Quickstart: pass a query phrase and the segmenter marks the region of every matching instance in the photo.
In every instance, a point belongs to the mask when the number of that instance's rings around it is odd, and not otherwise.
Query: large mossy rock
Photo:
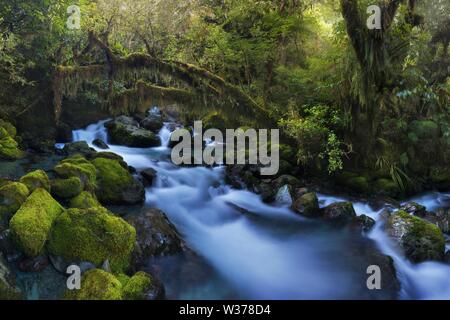
[[[124,168],[121,165],[117,160],[112,160],[104,158],[98,158],[91,161],[97,171],[97,187],[96,194],[98,199],[104,204],[135,204],[142,203],[145,199],[145,191],[142,184],[133,178],[133,176]]]
[[[142,214],[133,214],[125,219],[136,229],[137,235],[137,242],[136,247],[133,253],[133,265],[143,265],[150,257],[165,256],[182,252],[184,247],[184,243],[176,229],[167,218],[163,212],[157,209],[150,209]]]
[[[359,175],[349,172],[343,172],[336,177],[338,184],[356,193],[361,194],[368,193],[370,189],[369,183],[366,177],[362,176],[357,176]]]
[[[8,265],[0,252],[0,300],[19,300],[23,298],[21,290],[16,286],[15,278]]]
[[[442,167],[436,166],[431,168],[430,177],[432,182],[436,187],[440,189],[445,190],[450,188],[450,168],[448,167]]]
[[[60,162],[54,169],[58,176],[66,179],[76,177],[80,179],[85,189],[93,190],[95,188],[97,176],[97,170],[95,166],[83,157],[79,155],[77,155],[66,159]]]
[[[20,149],[18,143],[10,133],[13,130],[2,127],[0,122],[0,160],[14,160],[22,158],[24,156],[24,152]]]
[[[441,230],[435,225],[419,218],[411,215],[403,211],[399,211],[389,216],[386,225],[387,232],[402,247],[407,258],[417,263],[429,260],[436,260],[441,261],[444,259],[445,251],[445,239]]]
[[[89,192],[85,191],[84,191],[80,193],[80,194],[73,198],[69,201],[69,205],[71,208],[86,209],[97,207],[101,207],[102,206],[98,200],[97,200],[96,196]]]
[[[30,191],[31,192],[39,188],[45,189],[48,192],[50,192],[50,181],[48,175],[42,170],[35,170],[37,171],[30,172],[24,176],[20,179],[20,182],[26,185]]]
[[[15,214],[20,207],[26,200],[30,193],[26,185],[16,182],[10,182],[0,188],[0,222],[10,221],[8,220]]]
[[[28,198],[12,218],[10,222],[10,227],[14,241],[18,246],[27,256],[36,257],[42,253],[54,222],[65,209],[55,200],[51,196],[45,189],[36,189]]]
[[[90,156],[94,154],[95,154],[96,150],[90,147],[86,141],[76,141],[78,142],[66,143],[63,149],[64,154],[68,155],[69,156],[77,155]]]
[[[83,185],[79,177],[71,177],[67,179],[57,179],[52,182],[51,187],[52,195],[62,199],[69,199],[73,198],[77,196],[81,193],[83,189]]]
[[[104,261],[109,260],[112,269],[117,272],[125,270],[128,268],[132,252],[134,248],[136,239],[136,232],[134,228],[122,219],[113,215],[107,209],[100,207],[97,207],[84,210],[80,209],[70,209],[66,211],[57,218],[52,229],[48,245],[48,249],[51,254],[62,257],[67,261],[86,261],[91,262],[97,265],[101,265]]]
[[[161,141],[157,135],[151,131],[140,128],[138,123],[131,118],[125,117],[120,117],[116,119],[105,124],[109,134],[109,139],[111,143],[132,147],[143,148],[156,147],[161,145]]]
[[[81,283],[81,290],[68,291],[66,295],[66,299],[71,300],[122,300],[122,283],[112,274],[100,269],[95,269],[87,271],[83,276]]]

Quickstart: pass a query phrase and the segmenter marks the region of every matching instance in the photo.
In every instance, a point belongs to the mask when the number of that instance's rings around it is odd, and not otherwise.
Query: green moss
[[[400,191],[396,183],[393,181],[389,179],[380,179],[375,182],[374,187],[374,191],[379,194],[386,195],[392,197],[396,197],[399,195]]]
[[[12,182],[0,187],[0,221],[9,221],[12,215],[17,212],[20,207],[26,200],[30,193],[26,185],[16,182]]]
[[[30,191],[31,192],[39,188],[45,189],[48,192],[50,192],[50,181],[46,173],[42,170],[37,170],[27,174],[20,179],[20,182],[26,185]]]
[[[82,192],[83,186],[80,178],[76,177],[71,177],[67,179],[57,179],[52,182],[52,194],[60,198],[64,199],[68,199],[73,198],[77,196]]]
[[[128,267],[131,254],[134,248],[136,237],[136,233],[135,229],[122,219],[113,215],[104,208],[98,207],[84,210],[80,209],[71,209],[66,211],[57,218],[54,224],[49,241],[48,246],[49,252],[57,256],[61,256],[68,261],[88,261],[100,266],[105,260],[109,260],[112,270],[119,273]]]
[[[15,160],[23,157],[24,156],[24,152],[20,150],[17,141],[15,141],[13,137],[11,137],[6,129],[2,127],[0,127],[0,159],[7,160]]]
[[[352,178],[347,181],[346,186],[352,190],[359,193],[367,193],[369,190],[369,184],[366,178],[364,177],[354,177],[356,178]]]
[[[81,283],[81,289],[67,292],[66,299],[73,300],[122,300],[122,285],[120,281],[113,275],[109,273],[99,269],[94,269],[88,271],[83,275]]]
[[[440,188],[448,188],[450,185],[450,168],[440,167],[433,167],[432,169],[431,167],[430,177],[433,183],[436,185]]]
[[[95,187],[96,181],[96,168],[87,160],[81,156],[73,156],[75,157],[68,158],[64,160],[54,168],[55,172],[62,178],[78,177],[81,181],[83,183],[83,187],[92,191]]]
[[[82,192],[77,196],[70,200],[69,205],[71,208],[86,209],[96,207],[100,207],[101,205],[98,201],[96,197],[92,193],[85,191],[83,192]]]
[[[122,198],[122,192],[133,184],[134,182],[133,178],[129,172],[121,166],[118,161],[104,158],[98,158],[91,161],[97,170],[97,184],[98,188],[96,194],[99,200],[103,203],[113,204],[119,202]]]
[[[404,211],[399,211],[393,217],[397,216],[405,222],[408,226],[408,231],[401,240],[406,256],[414,262],[420,262],[428,260],[442,260],[445,253],[445,239],[442,232],[439,227],[427,221],[411,215]]]
[[[10,226],[14,241],[15,241],[20,249],[27,255],[31,257],[37,256],[42,253],[45,244],[48,238],[50,231],[55,220],[65,209],[55,200],[51,196],[45,189],[36,189],[28,198],[13,217],[10,222]]]
[[[17,131],[15,127],[10,123],[1,119],[0,120],[0,127],[5,129],[10,137],[13,138],[15,138],[17,134]]]
[[[152,280],[151,276],[144,272],[138,272],[132,277],[126,283],[123,288],[123,300],[144,300],[147,292],[151,289],[152,284]]]

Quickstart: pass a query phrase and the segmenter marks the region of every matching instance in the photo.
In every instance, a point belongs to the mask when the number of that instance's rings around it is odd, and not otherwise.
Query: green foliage
[[[343,159],[346,151],[343,144],[338,138],[332,128],[338,129],[342,125],[342,121],[339,116],[338,112],[327,106],[321,105],[315,106],[304,106],[299,115],[286,120],[282,120],[278,123],[286,129],[286,133],[297,140],[298,148],[297,156],[299,163],[307,167],[312,165],[319,169],[322,167],[321,163],[313,163],[319,159],[325,162],[327,169],[330,174],[343,168]]]

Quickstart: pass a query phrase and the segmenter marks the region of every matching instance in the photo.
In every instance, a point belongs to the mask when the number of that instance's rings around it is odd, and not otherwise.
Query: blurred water
[[[194,288],[181,284],[167,284],[177,298],[207,299],[212,298],[281,299],[367,299],[372,297],[366,287],[366,257],[362,253],[368,245],[360,235],[345,229],[334,229],[298,216],[287,208],[264,204],[258,195],[242,190],[233,190],[224,184],[224,169],[219,167],[211,169],[202,167],[186,168],[175,167],[169,160],[170,150],[167,146],[170,139],[170,131],[167,123],[159,134],[163,145],[158,148],[141,149],[110,145],[110,150],[122,156],[128,164],[138,169],[154,168],[159,174],[153,186],[146,190],[147,206],[155,206],[164,211],[183,236],[189,245],[210,264],[218,276]],[[381,251],[393,257],[402,286],[401,299],[450,299],[450,266],[438,263],[425,263],[414,265],[408,262],[395,247],[384,232],[379,217],[382,210],[374,210],[365,202],[353,202],[358,214],[365,214],[377,220],[377,225],[367,237],[374,240]],[[73,131],[74,141],[86,141],[94,148],[92,141],[98,138],[108,141],[107,133],[104,127],[104,120],[83,130]],[[413,199],[431,209],[449,206],[449,194],[429,193]],[[346,198],[319,194],[321,207]]]

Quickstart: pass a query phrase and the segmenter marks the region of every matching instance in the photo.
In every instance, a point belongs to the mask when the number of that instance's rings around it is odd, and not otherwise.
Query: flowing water
[[[146,190],[146,206],[160,208],[177,228],[191,248],[201,256],[212,271],[206,279],[194,285],[182,279],[174,280],[162,271],[161,276],[171,297],[182,299],[236,298],[245,299],[369,299],[373,297],[366,287],[366,270],[370,262],[365,252],[374,249],[374,242],[380,251],[393,257],[402,289],[399,299],[450,299],[450,265],[433,262],[412,264],[406,260],[384,232],[379,216],[383,209],[374,210],[365,202],[353,202],[358,215],[363,213],[375,219],[377,223],[373,231],[363,237],[351,230],[334,228],[300,217],[285,207],[264,204],[258,195],[244,190],[233,190],[224,183],[224,168],[178,168],[171,163],[168,145],[170,137],[169,125],[165,125],[160,134],[163,147],[143,149],[111,145],[109,150],[122,156],[127,163],[138,170],[153,168],[159,173],[155,184]],[[104,127],[105,120],[84,129],[72,132],[74,141],[86,141],[94,148],[92,141],[98,138],[108,141],[107,133]],[[450,194],[429,193],[412,199],[432,210],[441,207],[450,207]],[[319,194],[321,206],[346,199],[341,197]],[[186,263],[175,259],[171,263]]]

